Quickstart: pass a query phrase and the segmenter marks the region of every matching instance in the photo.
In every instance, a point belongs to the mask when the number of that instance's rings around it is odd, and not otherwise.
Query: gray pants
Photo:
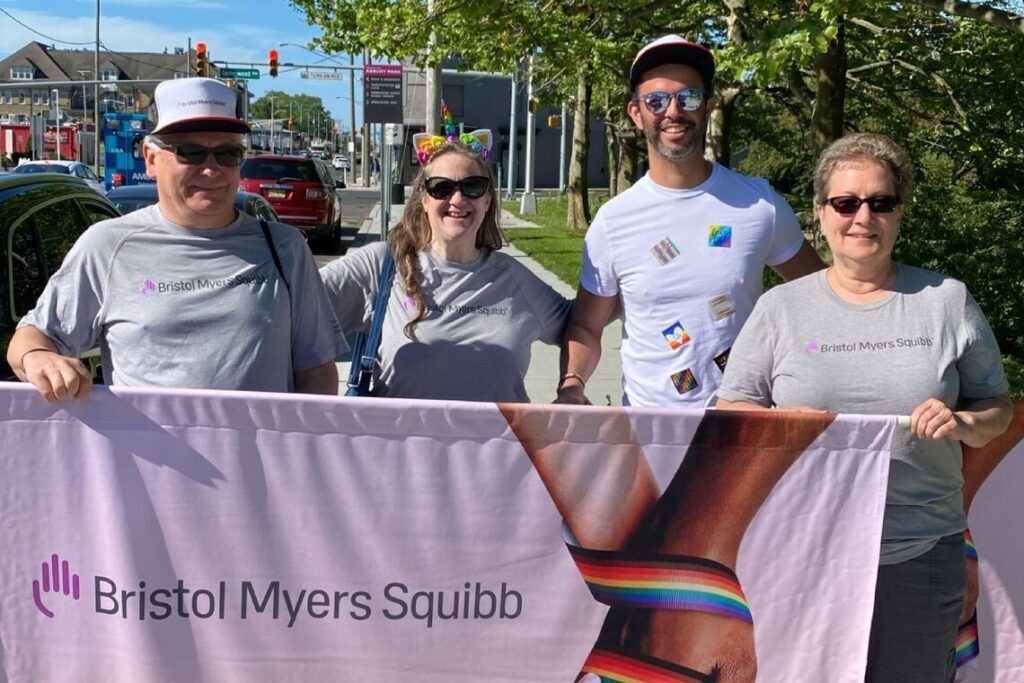
[[[869,647],[866,681],[870,683],[951,683],[955,676],[955,640],[966,587],[966,570],[963,535],[959,533],[945,537],[933,548],[920,556],[901,563],[879,567]]]

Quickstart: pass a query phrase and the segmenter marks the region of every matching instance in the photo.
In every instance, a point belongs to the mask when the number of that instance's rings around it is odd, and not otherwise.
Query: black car
[[[123,215],[154,204],[158,201],[157,185],[153,183],[131,185],[116,187],[107,192],[107,197]],[[243,191],[237,191],[235,199],[235,206],[238,210],[262,220],[281,222],[277,213],[268,201],[260,195]]]
[[[115,206],[80,179],[69,175],[44,174],[32,175],[0,175],[0,379],[13,379],[13,374],[6,361],[7,346],[19,319],[35,305],[48,280],[61,264],[65,256],[80,235],[93,223],[121,215]]]

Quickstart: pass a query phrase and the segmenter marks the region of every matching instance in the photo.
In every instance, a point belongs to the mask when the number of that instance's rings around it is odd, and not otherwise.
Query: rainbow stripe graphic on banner
[[[965,555],[967,560],[976,562],[979,558],[977,548],[969,529],[964,530]]]
[[[708,226],[708,247],[731,248],[732,226],[728,225],[712,224]]]
[[[580,671],[598,675],[604,683],[701,683],[708,680],[708,676],[697,671],[638,653],[625,654],[605,649],[596,649],[591,652]]]
[[[977,614],[975,613],[971,619],[960,627],[958,631],[955,643],[956,655],[956,666],[959,667],[978,656],[980,652],[979,639],[979,634],[977,624]]]
[[[653,255],[660,265],[664,266],[675,258],[679,256],[680,250],[669,237],[666,237],[649,250],[652,255]]]
[[[620,553],[592,550],[569,546],[573,559],[596,600],[601,603],[619,607],[697,611],[722,615],[752,623],[752,616],[746,599],[735,573],[727,567],[711,560],[686,556],[660,556],[656,559],[628,559]]]

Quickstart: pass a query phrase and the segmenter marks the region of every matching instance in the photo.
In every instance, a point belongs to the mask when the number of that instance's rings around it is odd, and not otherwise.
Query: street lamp
[[[355,148],[356,115],[355,104],[355,81],[356,77],[355,68],[355,55],[349,55],[350,85],[350,93],[349,97],[350,105],[351,124],[353,148],[350,154],[350,164],[352,185],[354,185],[356,177]],[[295,43],[287,42],[283,42],[278,44],[280,47],[289,46],[297,47],[336,63],[342,66],[346,66],[345,64],[334,57],[312,49],[307,46]],[[364,57],[364,63],[370,61]]]

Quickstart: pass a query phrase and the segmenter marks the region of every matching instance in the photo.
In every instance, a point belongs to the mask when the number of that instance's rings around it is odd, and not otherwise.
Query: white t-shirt
[[[764,179],[744,176],[714,163],[709,178],[697,187],[681,190],[660,187],[648,176],[601,207],[585,238],[581,284],[587,291],[600,296],[620,296],[623,307],[622,357],[624,405],[702,407],[718,388],[730,348],[763,289],[763,268],[786,262],[798,252],[804,239],[793,211]]]

